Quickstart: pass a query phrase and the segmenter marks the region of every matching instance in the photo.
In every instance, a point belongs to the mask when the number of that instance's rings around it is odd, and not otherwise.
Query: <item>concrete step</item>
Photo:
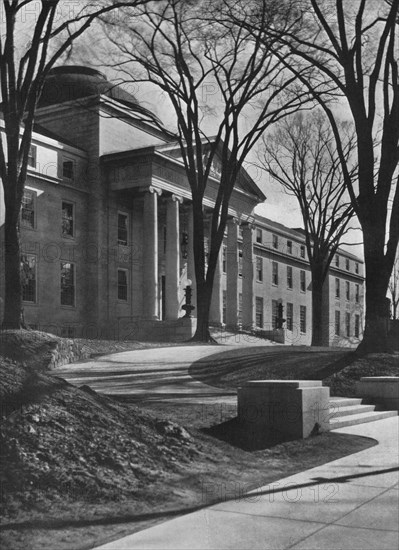
[[[372,412],[376,409],[374,405],[366,405],[358,404],[349,406],[333,405],[332,407],[330,402],[329,417],[331,419],[340,417]]]
[[[359,424],[371,422],[387,418],[397,416],[399,411],[386,411],[376,412],[375,411],[371,412],[344,416],[336,418],[331,418],[330,423],[330,430],[332,430],[340,428]]]
[[[355,398],[335,397],[331,397],[329,401],[331,406],[343,406],[358,405],[362,403],[362,398]]]

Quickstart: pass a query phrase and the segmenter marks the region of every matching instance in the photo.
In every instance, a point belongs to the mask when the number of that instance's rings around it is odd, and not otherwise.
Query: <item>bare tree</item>
[[[143,7],[140,25],[127,21],[123,28],[106,24],[107,34],[117,49],[120,71],[125,73],[124,81],[150,82],[165,93],[171,103],[176,119],[177,131],[173,133],[179,146],[191,190],[194,232],[194,258],[197,294],[197,328],[194,340],[209,341],[209,314],[215,269],[227,222],[229,201],[241,169],[250,150],[269,126],[288,114],[295,112],[310,95],[296,84],[298,78],[288,74],[283,65],[272,52],[277,46],[276,38],[272,39],[273,47],[265,40],[263,28],[254,34],[246,31],[242,25],[235,23],[239,18],[248,19],[252,17],[253,5],[243,0],[201,0],[194,2],[183,0],[166,0],[156,7],[149,5]],[[290,2],[264,0],[257,3],[264,28],[272,25],[277,35],[300,24]],[[220,181],[212,214],[209,253],[206,267],[204,245],[204,200],[209,177],[217,160],[219,164]],[[211,109],[204,95],[205,86],[212,86],[218,94],[218,105]],[[212,139],[207,138],[203,126],[209,119],[210,114],[216,131]]]
[[[388,287],[391,300],[392,315],[392,319],[397,320],[399,319],[399,254],[397,253],[394,265]]]
[[[3,326],[7,328],[20,328],[22,324],[22,289],[21,280],[19,218],[27,171],[36,108],[46,76],[55,63],[68,53],[73,44],[93,22],[99,16],[121,7],[141,5],[145,0],[125,1],[110,0],[86,1],[73,3],[62,0],[2,0],[0,6],[0,73],[2,128],[0,135],[0,175],[4,191],[5,215],[5,302]]]
[[[286,47],[285,54],[279,48],[275,53],[312,93],[328,117],[333,130],[342,170],[353,207],[363,231],[366,280],[366,317],[364,337],[358,349],[364,352],[388,349],[385,299],[399,238],[399,187],[397,183],[397,172],[399,159],[399,91],[398,68],[398,23],[399,0],[377,3],[370,0],[355,0],[351,3],[340,0],[300,0],[297,4],[298,10],[303,13],[307,23],[305,32],[286,33],[280,42]],[[330,95],[320,88],[320,81],[336,84],[342,98],[353,120],[357,138],[358,183],[354,183],[348,176],[350,169],[347,164],[343,137],[339,125],[340,109],[329,102]],[[303,64],[315,68],[311,79],[307,79],[298,73],[295,60],[302,60]]]
[[[287,193],[296,197],[303,218],[307,251],[312,275],[312,346],[323,345],[322,323],[323,303],[323,286],[332,260],[342,238],[347,231],[354,212],[344,182],[345,176],[353,180],[357,175],[356,165],[352,167],[351,171],[344,175],[335,145],[335,140],[330,124],[322,112],[318,112],[311,114],[299,113],[278,123],[277,128],[270,134],[264,135],[262,146],[258,154],[260,164],[283,188]],[[342,123],[341,135],[347,134],[343,151],[347,164],[351,162],[356,142],[350,125]]]

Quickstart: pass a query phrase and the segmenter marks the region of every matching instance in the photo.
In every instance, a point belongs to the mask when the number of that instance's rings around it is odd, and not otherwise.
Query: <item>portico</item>
[[[191,193],[182,162],[174,156],[176,152],[166,154],[165,146],[142,150],[129,151],[105,156],[110,189],[117,194],[122,193],[131,197],[132,201],[142,201],[142,305],[140,318],[147,321],[171,323],[184,317],[184,289],[189,283],[192,289],[192,304],[196,307],[196,284],[193,249],[194,232]],[[253,284],[252,227],[248,222],[255,206],[261,198],[238,185],[232,196],[224,243],[221,249],[215,272],[209,322],[220,326],[223,322],[223,292],[227,297],[227,325],[233,328],[238,327],[238,309],[239,293],[242,293],[242,324],[246,327],[253,327]],[[210,177],[209,190],[203,202],[205,211],[205,246],[210,245],[211,220],[218,183],[216,178]],[[238,247],[242,247],[242,272],[239,277]],[[223,262],[223,246],[227,246],[227,261]],[[196,318],[196,308],[192,314]]]

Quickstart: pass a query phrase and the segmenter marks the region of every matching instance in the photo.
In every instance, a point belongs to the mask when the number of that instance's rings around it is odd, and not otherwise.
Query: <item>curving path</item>
[[[340,357],[345,352],[323,348],[310,349],[301,347],[271,346],[248,345],[248,342],[222,345],[191,345],[119,352],[72,364],[57,368],[52,373],[76,385],[88,385],[96,391],[131,401],[173,401],[218,402],[222,401],[236,402],[236,388],[214,382],[214,378],[208,374],[214,364],[215,370],[224,365],[235,365],[233,369],[238,369],[254,362],[272,361],[275,365],[291,364],[293,360],[296,366],[301,363],[308,364],[310,359],[319,361],[321,365]]]

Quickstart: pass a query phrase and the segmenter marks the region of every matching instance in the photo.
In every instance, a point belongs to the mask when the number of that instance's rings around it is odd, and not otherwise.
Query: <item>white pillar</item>
[[[254,274],[252,233],[253,227],[250,223],[243,226],[243,261],[242,284],[242,318],[243,328],[250,331],[254,325],[253,313],[254,309],[254,301],[253,282]]]
[[[238,300],[238,219],[230,219],[227,223],[228,232],[227,235],[227,272],[226,276],[227,290],[226,324],[232,328],[237,328]]]
[[[222,254],[223,244],[222,245],[218,257],[215,270],[214,277],[210,310],[210,321],[218,325],[222,325],[222,306],[223,308],[222,299],[221,276],[222,268],[221,261],[222,263]],[[209,237],[209,247],[211,243],[211,218],[210,220],[209,229],[208,233]]]
[[[188,215],[188,248],[187,269],[187,273],[188,279],[190,279],[192,283],[191,285],[192,291],[192,304],[195,308],[192,314],[195,318],[197,315],[197,306],[196,285],[196,281],[194,259],[194,248],[193,246],[194,228],[192,206],[191,203],[188,207],[187,217]]]
[[[144,196],[143,244],[143,316],[147,319],[159,319],[158,304],[158,196],[162,192],[150,187]]]
[[[179,301],[180,277],[180,231],[179,206],[183,199],[173,195],[167,198],[166,205],[166,250],[165,273],[165,312],[167,320],[173,320],[178,319],[180,306]]]

